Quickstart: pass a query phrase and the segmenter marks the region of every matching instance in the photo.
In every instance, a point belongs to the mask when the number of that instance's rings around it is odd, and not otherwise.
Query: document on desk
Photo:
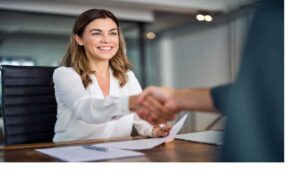
[[[94,161],[106,160],[120,158],[143,156],[144,154],[139,152],[133,151],[124,150],[115,148],[108,148],[108,149],[104,151],[89,149],[82,146],[68,146],[66,147],[61,147],[42,149],[36,149],[36,151],[43,153],[62,160],[64,161],[73,162]]]
[[[161,138],[156,138],[136,140],[120,142],[91,145],[89,147],[79,146],[72,146],[51,148],[41,149],[36,149],[36,151],[40,152],[65,161],[74,162],[87,161],[106,160],[119,158],[132,157],[143,156],[144,154],[139,152],[133,151],[128,150],[141,150],[150,149],[155,147],[169,140],[174,138],[174,137],[181,129],[185,122],[187,118],[187,113],[172,127],[168,136]],[[97,147],[102,149],[105,148],[105,150],[97,150]]]
[[[169,140],[174,138],[174,137],[181,129],[185,122],[187,118],[187,114],[185,114],[180,120],[176,122],[176,123],[172,128],[168,136],[161,138],[153,138],[137,140],[133,140],[120,142],[109,143],[99,144],[93,145],[95,146],[112,148],[116,148],[130,150],[144,150],[153,148]]]
[[[178,139],[190,141],[203,143],[219,145],[222,145],[223,141],[223,131],[203,131],[201,132],[189,133],[177,135],[176,134],[175,138]]]

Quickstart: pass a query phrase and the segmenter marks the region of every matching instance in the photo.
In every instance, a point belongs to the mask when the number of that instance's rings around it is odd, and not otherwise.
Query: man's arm
[[[185,89],[179,89],[174,91],[173,99],[175,100],[177,105],[180,110],[200,111],[211,112],[216,111],[216,110],[213,103],[212,97],[210,91],[212,90],[209,88],[187,88]]]
[[[161,87],[156,87],[152,86],[145,89],[142,94],[138,98],[138,103],[144,107],[144,111],[137,111],[140,117],[147,120],[153,124],[158,124],[162,121],[171,121],[170,117],[174,118],[175,114],[182,110],[203,111],[211,112],[212,111],[216,111],[213,102],[209,88],[200,88],[180,89],[176,90],[171,88]]]

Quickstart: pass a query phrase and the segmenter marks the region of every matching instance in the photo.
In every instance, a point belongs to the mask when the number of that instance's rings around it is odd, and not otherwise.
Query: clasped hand
[[[140,117],[155,126],[162,124],[175,119],[176,115],[179,111],[178,103],[177,103],[175,98],[174,95],[175,91],[173,89],[167,88],[163,88],[151,86],[151,87],[146,88],[142,93],[135,96],[131,96],[130,103],[131,110],[136,112]]]

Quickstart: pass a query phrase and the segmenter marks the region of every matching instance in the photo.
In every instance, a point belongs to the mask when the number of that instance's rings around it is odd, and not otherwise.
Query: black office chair
[[[2,80],[2,109],[4,125],[4,139],[5,145],[34,143],[43,142],[51,142],[54,135],[54,127],[56,119],[57,104],[56,103],[52,77],[55,67],[8,66],[3,65],[1,66]]]

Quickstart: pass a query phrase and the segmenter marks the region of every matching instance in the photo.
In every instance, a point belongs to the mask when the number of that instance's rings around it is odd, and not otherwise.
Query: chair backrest
[[[10,66],[1,65],[2,85],[2,108],[4,127],[4,135],[5,145],[34,143],[43,142],[51,142],[54,135],[54,127],[56,119],[57,105],[55,98],[53,81],[52,77],[55,67]]]

